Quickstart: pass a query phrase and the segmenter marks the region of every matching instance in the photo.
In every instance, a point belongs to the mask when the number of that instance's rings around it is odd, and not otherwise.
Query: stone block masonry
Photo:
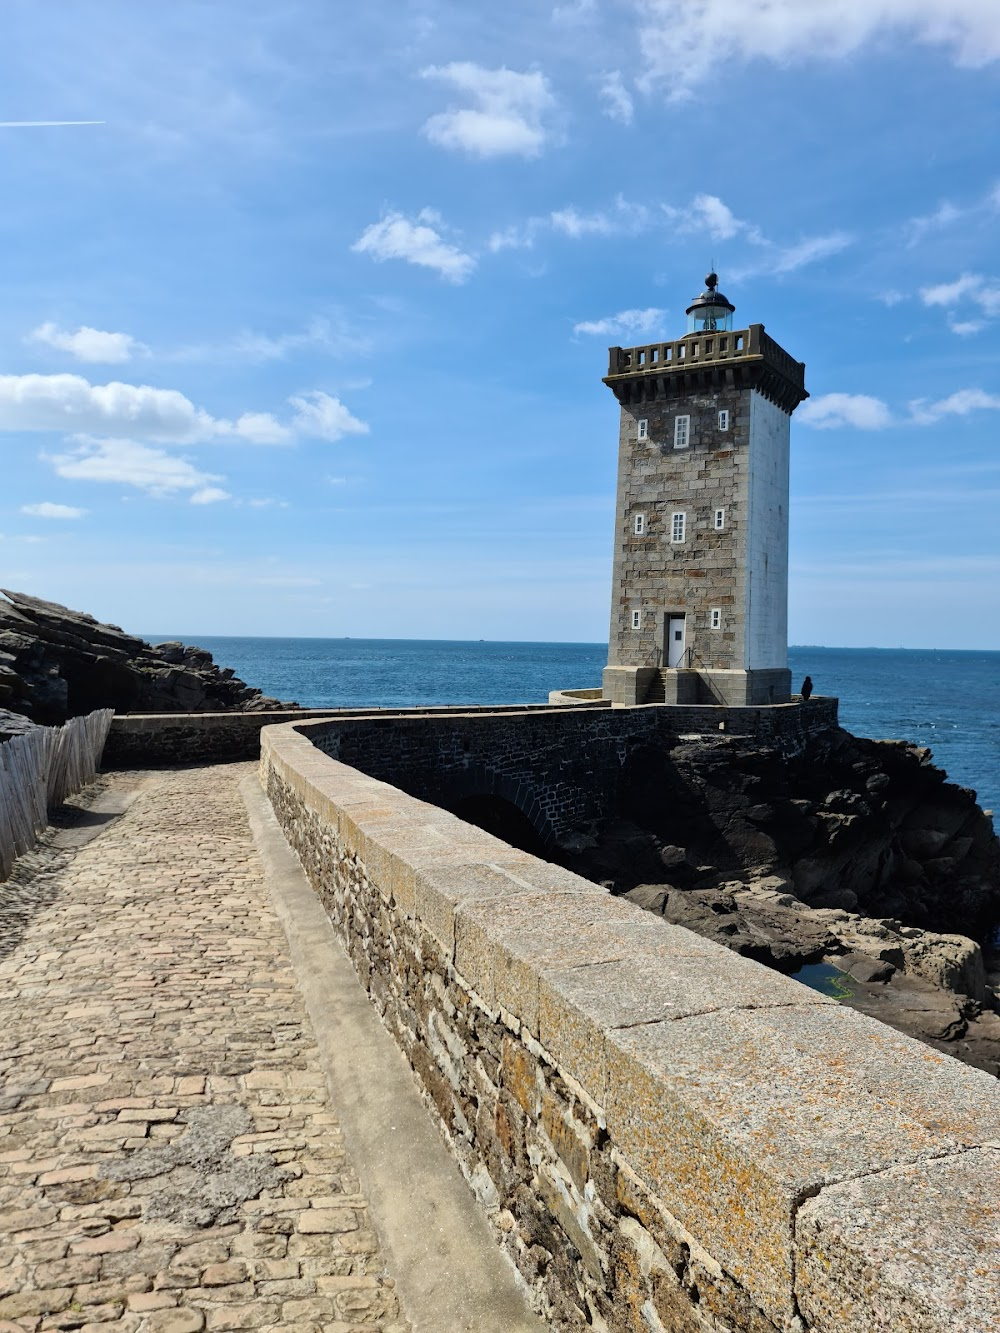
[[[871,1333],[875,1329],[923,1333],[985,1333],[1000,1326],[1000,1109],[995,1081],[608,894],[318,750],[300,727],[287,725],[262,732],[261,777],[275,811],[388,1029],[411,1062],[428,1104],[505,1250],[522,1275],[538,1310],[555,1331],[595,1328],[606,1333],[719,1333]]]
[[[510,802],[528,818],[544,844],[552,844],[581,825],[610,813],[622,764],[636,751],[652,745],[670,746],[680,734],[751,735],[782,753],[800,749],[810,737],[837,725],[837,700],[817,698],[806,705],[795,704],[770,707],[660,706],[618,709],[589,705],[515,710],[471,709],[463,713],[409,714],[324,718],[300,728],[322,752],[433,803],[451,807],[465,796],[491,794]]]
[[[199,764],[258,759],[261,727],[291,721],[305,721],[319,718],[367,716],[393,717],[398,715],[445,716],[469,711],[465,707],[443,706],[412,710],[331,708],[319,709],[285,709],[251,712],[118,714],[114,717],[104,752],[103,763],[106,769],[184,764]],[[490,712],[525,711],[525,705],[491,708]]]

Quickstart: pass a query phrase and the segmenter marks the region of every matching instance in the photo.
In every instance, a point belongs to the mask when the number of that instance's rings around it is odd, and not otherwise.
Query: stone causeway
[[[79,828],[52,832],[0,890],[0,1333],[194,1333],[250,1329],[315,1333],[514,1333],[592,1328],[599,1333],[979,1333],[1000,1329],[1000,1094],[994,1080],[466,823],[429,798],[418,757],[436,732],[435,770],[453,773],[432,799],[453,797],[461,769],[481,783],[492,757],[499,791],[557,831],[561,812],[527,757],[545,750],[578,787],[587,755],[616,754],[676,721],[671,710],[587,707],[259,717],[238,734],[223,720],[117,718],[110,751],[119,767],[79,800]],[[768,711],[769,743],[794,747],[806,727],[835,724],[835,700],[831,711]],[[692,725],[761,726],[739,710],[691,710]],[[155,768],[176,762],[187,737],[192,766]]]

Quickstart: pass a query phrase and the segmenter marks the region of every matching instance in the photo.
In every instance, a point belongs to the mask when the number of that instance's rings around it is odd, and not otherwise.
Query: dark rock
[[[837,965],[855,980],[864,983],[886,983],[891,979],[896,970],[892,963],[878,959],[866,954],[853,954],[838,960]]]
[[[958,932],[984,942],[1000,918],[1000,849],[989,817],[976,805],[973,792],[947,782],[924,749],[895,741],[870,741],[834,728],[809,742],[798,755],[787,756],[747,738],[726,737],[679,740],[670,748],[644,750],[623,765],[616,816],[597,829],[595,843],[569,866],[590,878],[614,880],[618,893],[642,883],[668,882],[682,889],[709,887],[712,882],[777,875],[789,880],[798,899],[814,907],[837,907],[875,917],[896,916],[905,924],[940,932]],[[716,866],[714,881],[697,867]]]
[[[10,739],[14,736],[26,734],[36,728],[37,724],[31,721],[28,717],[0,708],[0,742]]]
[[[925,750],[900,741],[870,741],[833,728],[790,755],[743,737],[692,737],[635,752],[623,765],[614,817],[592,826],[566,865],[667,920],[786,973],[825,959],[850,974],[859,997],[855,1006],[910,1034],[994,1072],[1000,1067],[1000,1014],[989,1017],[995,994],[985,981],[982,951],[1000,920],[1000,848],[989,816],[980,809],[971,790],[949,783]],[[1000,961],[993,984],[1000,986]]]
[[[662,915],[667,902],[668,892],[663,886],[653,885],[640,885],[628,891],[624,896],[636,905],[645,910]]]
[[[235,677],[231,669],[219,670],[206,650],[174,642],[153,646],[87,614],[22,594],[1,590],[6,601],[0,599],[0,705],[24,715],[38,724],[55,725],[98,708],[112,708],[118,712],[196,712],[253,711],[297,706],[266,697]]]

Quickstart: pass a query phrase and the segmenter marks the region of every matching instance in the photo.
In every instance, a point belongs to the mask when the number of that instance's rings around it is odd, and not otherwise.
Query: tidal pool
[[[851,984],[851,978],[835,967],[826,963],[805,964],[796,972],[791,974],[793,979],[825,995],[838,999],[852,998],[856,993]]]

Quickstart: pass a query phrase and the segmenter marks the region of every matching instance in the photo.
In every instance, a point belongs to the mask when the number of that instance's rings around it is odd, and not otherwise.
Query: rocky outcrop
[[[837,908],[875,918],[895,918],[906,925],[983,940],[1000,919],[1000,849],[991,820],[977,805],[975,792],[947,782],[945,773],[932,764],[930,752],[900,741],[866,741],[836,727],[812,739],[792,757],[744,738],[694,738],[633,753],[622,769],[615,817],[564,841],[562,859],[570,867],[623,893],[641,883],[666,883],[679,890],[715,888],[726,883],[775,876],[787,883],[795,898],[812,908]]]
[[[22,714],[15,713],[0,707],[0,742],[8,740],[15,736],[24,735],[35,729],[37,724]]]
[[[625,894],[635,904],[756,960],[797,977],[853,1007],[995,1075],[1000,1075],[1000,1015],[997,1004],[998,975],[986,972],[982,948],[971,938],[905,926],[893,919],[876,919],[834,908],[811,908],[793,895],[787,883],[770,876],[759,880],[684,891],[661,885],[640,885]]]
[[[948,782],[927,751],[901,742],[864,740],[833,729],[790,757],[740,738],[695,738],[632,755],[623,768],[616,816],[563,841],[560,861],[653,912],[788,974],[816,964],[845,979],[829,993],[899,1028],[997,1073],[1000,1069],[1000,1031],[995,974],[987,974],[981,945],[990,944],[1000,916],[1000,849],[990,818],[976,804],[975,793]]]
[[[58,725],[70,717],[109,707],[121,712],[183,713],[256,710],[296,707],[268,697],[236,677],[232,669],[215,666],[210,652],[173,641],[155,646],[84,613],[15,592],[2,590],[4,600],[0,599],[0,707],[44,725]]]

